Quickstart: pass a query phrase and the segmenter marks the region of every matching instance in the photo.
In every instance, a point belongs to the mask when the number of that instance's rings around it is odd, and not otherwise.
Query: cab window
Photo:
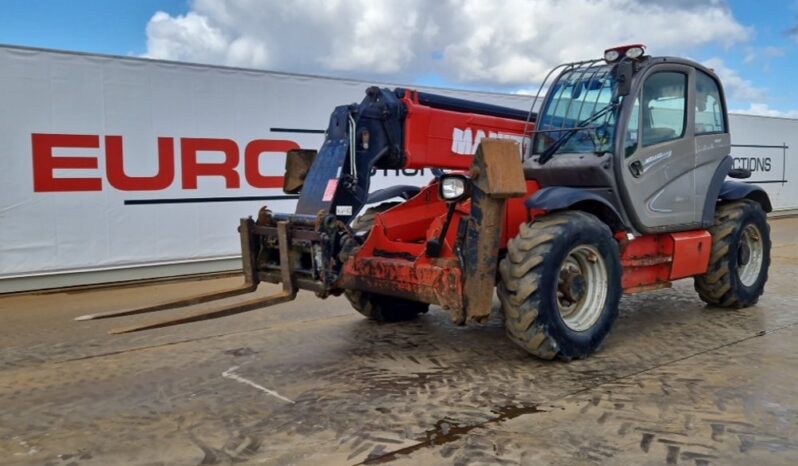
[[[636,151],[638,144],[639,131],[640,111],[640,95],[638,94],[635,98],[628,125],[627,126],[626,135],[624,144],[625,152],[625,157],[629,157]]]
[[[726,132],[724,114],[719,88],[716,81],[706,73],[697,70],[696,75],[696,97],[695,120],[695,135]]]
[[[643,117],[642,132],[642,146],[648,146],[682,138],[684,134],[686,123],[687,81],[687,75],[679,72],[657,72],[648,77],[643,87],[642,98]]]

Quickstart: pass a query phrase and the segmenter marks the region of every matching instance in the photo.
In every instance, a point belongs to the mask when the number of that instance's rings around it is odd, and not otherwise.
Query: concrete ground
[[[673,289],[623,298],[620,319],[602,351],[583,362],[543,362],[530,357],[507,340],[498,318],[483,327],[454,327],[439,309],[411,323],[381,325],[362,319],[340,297],[321,301],[308,292],[289,304],[223,319],[115,337],[105,334],[110,328],[150,320],[153,316],[75,323],[74,316],[237,285],[235,278],[0,298],[0,463],[19,465],[203,465],[239,463],[321,465],[393,462],[397,464],[691,464],[798,464],[798,219],[772,220],[773,262],[765,296],[757,307],[736,311],[708,308],[696,297],[690,280],[677,283]]]

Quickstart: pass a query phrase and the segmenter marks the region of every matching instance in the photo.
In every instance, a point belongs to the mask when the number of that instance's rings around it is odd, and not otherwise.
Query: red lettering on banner
[[[245,147],[245,174],[247,182],[253,187],[260,188],[281,188],[283,184],[283,176],[265,176],[260,173],[259,166],[259,161],[261,154],[269,152],[277,152],[286,153],[290,150],[299,149],[299,145],[292,141],[284,140],[253,140]]]
[[[99,136],[93,135],[36,134],[32,134],[33,176],[34,192],[92,191],[102,191],[102,178],[56,178],[54,171],[58,169],[98,169],[98,157],[53,156],[53,148],[76,148],[95,149],[99,148]]]
[[[67,169],[99,169],[99,160],[97,156],[54,156],[54,149],[100,149],[100,135],[40,134],[36,133],[32,135],[33,184],[35,192],[71,192],[102,191],[104,182],[101,177],[74,177],[70,178],[56,177],[55,171]],[[239,189],[241,184],[238,170],[241,157],[237,143],[229,139],[197,138],[181,138],[180,143],[182,189],[198,189],[198,177],[223,177],[227,189]],[[124,169],[124,145],[122,136],[105,136],[105,176],[112,187],[121,191],[158,191],[167,189],[173,185],[176,177],[174,137],[160,137],[157,141],[158,172],[152,176],[129,176]],[[244,150],[244,176],[251,187],[264,189],[281,188],[284,176],[264,175],[260,170],[260,157],[266,153],[284,153],[300,147],[295,141],[258,139],[249,142]],[[223,154],[222,162],[200,162],[197,158],[198,152],[215,152]]]
[[[105,136],[106,172],[109,183],[115,188],[124,191],[154,191],[166,189],[172,184],[175,175],[174,160],[174,147],[173,138],[158,138],[158,171],[155,176],[147,177],[131,177],[126,175],[124,171],[123,154],[123,142],[121,136]]]
[[[181,143],[182,183],[183,189],[198,189],[197,179],[201,176],[219,176],[225,179],[226,188],[240,188],[240,179],[236,169],[239,162],[239,150],[235,141],[227,139],[191,138],[182,138]],[[200,163],[197,159],[197,153],[201,151],[221,152],[225,155],[223,163]]]

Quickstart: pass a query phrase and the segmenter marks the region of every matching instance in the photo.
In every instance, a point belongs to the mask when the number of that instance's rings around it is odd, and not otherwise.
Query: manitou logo
[[[474,131],[470,128],[463,129],[455,128],[453,130],[451,152],[463,155],[474,155],[480,142],[487,137],[489,138],[510,139],[517,141],[520,145],[524,138],[518,134],[488,131],[487,133],[483,130],[479,129]]]
[[[32,134],[33,184],[35,192],[103,191],[103,177],[56,177],[56,169],[61,173],[65,170],[97,170],[99,166],[98,153],[77,156],[55,155],[54,150],[100,149],[100,135]],[[192,138],[178,138],[180,153],[180,180],[183,189],[193,190],[198,188],[198,178],[203,177],[222,177],[228,189],[240,188],[241,184],[239,169],[241,154],[238,143],[230,139]],[[151,176],[130,176],[124,171],[123,136],[104,136],[105,177],[110,186],[121,191],[156,191],[168,189],[175,182],[175,138],[163,137],[157,139],[158,172]],[[283,181],[283,176],[268,176],[261,173],[259,168],[260,156],[269,153],[283,153],[300,147],[294,142],[287,140],[274,140],[259,139],[248,142],[243,151],[243,174],[247,183],[254,188],[281,188]],[[196,156],[201,152],[211,152],[224,155],[221,162],[200,162]]]

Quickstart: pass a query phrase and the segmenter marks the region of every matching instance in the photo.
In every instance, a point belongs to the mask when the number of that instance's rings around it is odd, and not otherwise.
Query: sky
[[[549,69],[559,63],[600,56],[605,48],[628,43],[645,43],[650,54],[688,57],[714,69],[722,78],[732,112],[798,118],[798,91],[793,83],[798,75],[798,0],[398,0],[0,0],[0,44],[215,64],[387,82],[517,93],[533,93]]]

